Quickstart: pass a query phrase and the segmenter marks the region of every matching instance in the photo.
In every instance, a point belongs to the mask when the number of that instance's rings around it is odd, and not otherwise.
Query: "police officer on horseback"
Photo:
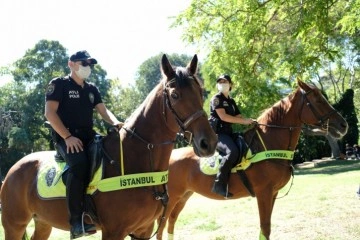
[[[244,146],[237,146],[239,135],[233,133],[232,126],[233,123],[243,124],[247,125],[256,122],[252,119],[242,117],[240,111],[233,98],[229,94],[232,88],[232,81],[229,75],[222,75],[217,78],[217,88],[219,92],[212,97],[210,104],[210,116],[209,120],[211,125],[218,136],[218,140],[217,149],[221,157],[220,169],[216,176],[212,191],[227,198],[234,195],[228,191],[228,182],[230,175],[231,169],[238,161],[240,156],[244,151]]]
[[[67,204],[70,217],[69,222],[71,226],[70,233],[70,238],[73,239],[96,232],[95,225],[84,223],[83,218],[84,193],[89,181],[89,169],[90,165],[86,149],[94,138],[95,132],[93,129],[93,111],[95,108],[105,121],[120,128],[123,124],[108,110],[102,101],[98,88],[85,80],[90,76],[93,65],[97,64],[97,60],[91,57],[87,51],[79,51],[70,56],[68,63],[71,73],[65,77],[59,77],[51,80],[47,88],[46,95],[45,116],[52,126],[55,143],[55,147],[63,156],[69,168],[66,180],[66,190]]]

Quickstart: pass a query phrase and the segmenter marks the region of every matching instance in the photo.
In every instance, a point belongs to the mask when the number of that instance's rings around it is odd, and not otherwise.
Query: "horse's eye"
[[[180,97],[179,96],[177,92],[173,91],[172,93],[171,91],[171,97],[176,100]]]

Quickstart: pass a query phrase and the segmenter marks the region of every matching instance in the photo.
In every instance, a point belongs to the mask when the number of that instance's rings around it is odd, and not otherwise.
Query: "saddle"
[[[86,150],[87,152],[88,159],[90,162],[90,179],[92,179],[96,170],[97,169],[98,169],[101,163],[102,158],[104,154],[103,151],[103,147],[102,142],[103,136],[96,134],[93,141],[91,142]],[[62,180],[66,185],[66,179],[67,175],[68,165],[65,164],[65,160],[64,158],[65,154],[60,148],[56,148],[56,152],[54,156],[56,162],[61,163],[65,165],[63,171],[62,176]]]
[[[65,197],[66,179],[68,172],[68,166],[65,161],[63,155],[58,151],[53,152],[49,152],[41,157],[45,159],[45,160],[39,170],[37,178],[37,183],[38,193],[41,198],[46,199],[63,198]],[[102,161],[103,155],[102,136],[96,135],[93,142],[89,146],[87,150],[88,155],[90,163],[90,170],[91,182],[97,181],[101,180],[102,176]],[[90,191],[90,195],[94,192]]]

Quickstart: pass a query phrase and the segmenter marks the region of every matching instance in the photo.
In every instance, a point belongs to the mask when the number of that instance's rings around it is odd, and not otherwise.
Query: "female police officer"
[[[251,124],[255,121],[248,118],[243,118],[240,113],[240,111],[235,102],[230,96],[229,93],[232,87],[232,81],[229,75],[220,75],[217,80],[217,88],[219,92],[216,95],[212,97],[210,105],[210,121],[211,125],[216,127],[214,129],[218,136],[218,140],[217,149],[221,157],[220,168],[211,191],[227,198],[234,195],[228,191],[227,185],[231,169],[237,162],[239,158],[239,148],[235,142],[232,126],[233,123],[244,124],[246,125]]]

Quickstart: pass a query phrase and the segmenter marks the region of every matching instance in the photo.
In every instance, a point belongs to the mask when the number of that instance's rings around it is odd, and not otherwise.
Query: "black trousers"
[[[222,159],[222,161],[227,161],[231,167],[235,166],[235,165],[239,159],[239,148],[235,142],[234,139],[233,135],[220,133],[219,132],[218,137],[217,149]]]
[[[89,145],[93,138],[93,136],[91,140],[91,134],[89,134],[89,137],[81,139],[83,143],[83,151],[71,153],[72,152],[67,153],[67,149],[65,141],[62,139],[57,138],[55,143],[55,147],[58,152],[63,156],[68,166],[69,166],[66,181],[66,193],[68,209],[70,218],[69,220],[71,225],[77,222],[81,221],[81,217],[84,210],[84,197],[85,191],[90,179],[89,180],[90,161],[87,154],[87,149]]]

